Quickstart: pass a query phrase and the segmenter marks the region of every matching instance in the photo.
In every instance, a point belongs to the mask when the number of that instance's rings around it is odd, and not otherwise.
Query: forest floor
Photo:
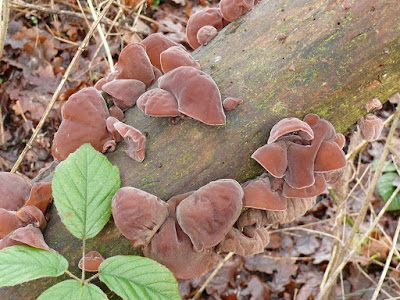
[[[271,229],[271,240],[264,253],[248,258],[233,256],[221,268],[217,274],[207,285],[200,299],[295,299],[299,300],[314,299],[336,268],[329,263],[339,256],[339,264],[343,262],[336,289],[336,299],[373,299],[375,290],[379,290],[378,299],[400,299],[400,245],[397,241],[400,203],[400,196],[396,195],[388,211],[379,215],[387,200],[400,185],[400,145],[399,130],[395,131],[393,137],[388,138],[391,122],[387,123],[379,139],[360,148],[356,148],[360,141],[356,124],[346,134],[347,142],[345,148],[349,158],[347,170],[339,182],[318,198],[318,202],[310,212],[293,223]],[[0,63],[0,171],[10,171],[29,140],[78,48],[88,31],[92,22],[88,1],[63,0],[39,1],[9,1],[11,11],[3,57]],[[60,95],[28,153],[16,171],[30,180],[53,160],[50,150],[53,137],[60,123],[60,108],[70,95],[87,86],[93,86],[96,81],[111,71],[105,48],[110,53],[115,63],[122,48],[131,42],[138,42],[151,33],[160,32],[189,49],[185,36],[185,27],[189,15],[205,7],[218,5],[218,1],[194,0],[116,0],[102,24],[108,43],[103,43],[97,31],[69,75]],[[182,281],[179,285],[182,299],[192,298],[211,274],[207,274],[198,279]],[[354,237],[346,247],[355,254],[344,259],[335,251],[337,245],[344,244],[348,235],[353,229]],[[395,114],[396,104],[379,99],[386,104],[376,114],[384,121]],[[375,176],[379,161],[384,161],[383,174]],[[367,214],[358,225],[357,217],[364,209]],[[382,156],[385,147],[389,152],[387,157]],[[95,7],[101,2],[93,0]]]

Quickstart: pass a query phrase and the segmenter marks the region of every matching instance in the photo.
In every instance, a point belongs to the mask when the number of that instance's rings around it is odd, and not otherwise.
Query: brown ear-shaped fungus
[[[237,221],[236,225],[239,230],[242,231],[246,227],[253,226],[256,228],[264,227],[271,224],[267,221],[265,214],[263,210],[250,208],[242,213]]]
[[[32,225],[27,225],[27,226],[16,229],[0,241],[0,250],[7,247],[17,245],[25,245],[40,249],[51,251],[55,251],[49,247],[44,240],[43,236],[40,230]]]
[[[235,21],[236,20],[251,10],[254,5],[254,0],[221,0],[220,5],[221,15],[222,13],[223,18],[231,22]]]
[[[5,209],[1,208],[0,209],[0,239],[2,239],[13,231],[23,226],[23,224],[20,219],[19,220],[17,216],[15,211],[9,211]]]
[[[104,260],[103,256],[98,252],[96,251],[89,251],[84,257],[85,263],[84,270],[90,272],[98,272],[98,269],[100,265]],[[81,258],[78,264],[78,266],[82,271],[83,265],[83,258]]]
[[[114,105],[109,108],[110,117],[111,116],[119,120],[120,121],[122,121],[124,118],[124,114],[122,110],[118,106]]]
[[[170,198],[167,202],[168,206],[169,216],[175,218],[176,220],[176,208],[179,204],[182,201],[194,193],[194,191],[192,191],[182,194],[176,195]]]
[[[116,69],[120,74],[116,77],[119,79],[135,79],[141,81],[148,87],[153,82],[155,78],[153,70],[152,65],[149,58],[146,53],[145,47],[140,44],[134,43],[127,46],[121,51]]]
[[[154,82],[158,80],[163,74],[162,71],[157,68],[153,66],[153,70],[154,74],[155,77]]]
[[[94,84],[94,88],[95,88],[99,91],[101,91],[103,86],[103,85],[107,83],[107,78],[105,77],[103,78],[102,78],[96,82],[95,86]]]
[[[147,115],[157,117],[171,117],[182,116],[178,109],[178,103],[174,95],[167,91],[159,88],[154,88],[156,89],[149,90],[139,97],[137,101],[137,106]]]
[[[372,142],[378,139],[383,129],[383,123],[381,119],[372,114],[368,114],[361,118],[360,123],[360,132],[361,138],[367,141]]]
[[[272,144],[267,144],[259,148],[252,154],[251,158],[255,159],[258,163],[264,167],[270,174],[277,178],[281,178],[284,176],[288,166],[287,149],[286,143],[281,142],[277,142]]]
[[[145,150],[146,138],[140,131],[133,127],[128,125],[121,122],[114,123],[114,127],[124,139],[128,145],[128,149],[125,150],[125,153],[131,158],[139,162],[143,161],[145,157]]]
[[[10,211],[15,211],[24,205],[28,198],[30,193],[31,188],[31,184],[21,177],[13,173],[5,172],[0,172],[0,207]]]
[[[111,95],[114,99],[114,104],[120,108],[121,110],[125,110],[135,105],[137,100],[146,90],[146,85],[141,81],[134,79],[117,79],[107,83],[103,85],[102,90]]]
[[[223,105],[224,109],[228,111],[234,110],[239,104],[243,103],[243,100],[238,98],[235,98],[229,97],[225,99],[224,98]]]
[[[101,152],[104,144],[107,140],[111,139],[106,127],[106,119],[110,116],[105,101],[99,92],[92,87],[83,89],[72,95],[62,108],[62,122],[57,132],[54,137],[52,149],[52,153],[55,158],[59,160],[63,160],[67,158],[69,154],[76,150],[85,143],[90,143],[97,151]]]
[[[159,87],[170,92],[177,99],[179,111],[184,114],[190,117],[200,121],[208,125],[222,125],[226,123],[226,117],[223,110],[220,93],[218,87],[211,77],[202,71],[192,67],[184,66],[170,71],[159,79]]]
[[[190,66],[195,68],[201,70],[200,64],[181,46],[173,46],[162,52],[160,55],[161,70],[165,73],[169,72],[172,70],[182,66]]]
[[[131,187],[124,187],[117,191],[112,200],[112,214],[117,228],[125,237],[132,241],[133,246],[136,247],[148,243],[153,236],[164,222],[168,215],[168,205],[157,197],[144,191]]]
[[[247,181],[242,186],[244,193],[243,203],[243,207],[249,207],[267,210],[286,210],[286,198],[278,191],[273,191],[271,187],[270,181],[268,177],[264,178],[260,178]]]
[[[25,204],[25,206],[34,206],[41,210],[43,214],[45,213],[48,206],[49,205],[52,198],[52,186],[50,182],[41,182],[36,184],[32,187],[28,201]]]
[[[397,93],[395,94],[389,98],[389,102],[393,104],[400,104],[400,93]]]
[[[108,117],[106,121],[106,125],[107,129],[112,135],[115,142],[119,142],[123,139],[120,133],[116,130],[114,126],[115,124],[120,122],[117,118],[113,117]]]
[[[160,54],[164,51],[171,47],[179,45],[162,34],[160,33],[153,33],[144,39],[141,43],[141,44],[145,46],[146,52],[151,62],[151,64],[159,70],[161,70],[160,58]]]
[[[44,215],[40,209],[34,206],[24,206],[17,211],[16,216],[25,224],[31,224],[35,227],[39,228],[40,230],[44,230],[47,224],[47,222],[44,216]]]
[[[176,210],[176,217],[179,224],[182,229],[190,238],[196,251],[201,251],[206,248],[210,248],[216,246],[223,238],[239,217],[242,206],[243,191],[240,185],[236,181],[229,179],[224,179],[211,182],[201,188],[179,203]]]
[[[338,145],[340,149],[343,149],[344,145],[345,147],[346,140],[345,136],[341,133],[337,133],[335,139],[336,144]]]
[[[271,224],[283,224],[290,223],[298,217],[303,215],[316,204],[316,197],[312,197],[310,198],[287,198],[287,210],[283,211],[263,211],[266,215],[267,222]]]
[[[374,99],[370,101],[370,102],[366,104],[365,109],[366,107],[367,112],[369,112],[373,110],[380,110],[382,108],[382,104],[378,98],[374,98]]]
[[[201,10],[191,16],[188,21],[186,29],[186,33],[189,45],[194,49],[197,49],[201,45],[197,38],[197,34],[200,29],[205,26],[208,25],[215,27],[218,31],[224,27],[223,18],[219,9],[217,8],[207,8],[202,10]]]
[[[279,138],[287,134],[297,132],[303,139],[310,140],[314,139],[314,134],[312,128],[307,123],[296,118],[285,118],[281,120],[276,124],[275,124],[271,130],[269,138],[267,142],[269,144],[273,143]]]
[[[344,168],[346,165],[346,159],[341,149],[337,143],[333,141],[326,141],[322,142],[315,158],[314,165],[314,172],[327,172],[335,170]]]
[[[170,270],[177,279],[191,279],[199,277],[210,270],[218,261],[218,256],[213,253],[212,249],[205,249],[200,252],[195,251],[189,237],[184,233],[173,217],[168,217],[157,233],[154,236],[149,243],[144,246],[143,251],[145,256],[155,260],[164,265]]]
[[[321,174],[316,174],[318,173],[314,174],[315,180],[314,184],[308,187],[303,188],[299,189],[295,189],[285,182],[283,186],[282,195],[283,197],[290,198],[307,198],[316,196],[320,194],[325,191],[326,187],[326,182],[323,175]]]
[[[214,38],[218,35],[218,32],[216,28],[212,26],[208,25],[200,28],[197,33],[197,39],[200,44],[205,46],[206,45]]]
[[[239,255],[244,256],[248,256],[263,252],[270,240],[268,231],[265,227],[255,228],[254,226],[245,227],[242,231],[234,227],[232,227],[217,248],[217,252],[233,252]]]

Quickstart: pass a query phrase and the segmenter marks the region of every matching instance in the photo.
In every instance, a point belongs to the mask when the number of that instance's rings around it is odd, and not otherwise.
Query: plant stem
[[[2,0],[0,4],[0,56],[1,58],[4,47],[5,40],[8,27],[9,17],[9,1],[7,0]]]
[[[92,276],[86,280],[85,279],[84,284],[88,284],[93,280],[99,277],[100,275],[100,273],[98,273]]]
[[[81,281],[82,285],[84,284],[85,280],[85,253],[86,239],[83,239],[82,242],[82,276]]]
[[[80,279],[69,271],[67,270],[66,269],[65,274],[66,274],[70,276],[70,277],[79,281],[80,281]]]

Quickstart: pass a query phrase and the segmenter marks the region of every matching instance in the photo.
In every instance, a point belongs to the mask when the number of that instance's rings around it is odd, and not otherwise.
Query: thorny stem
[[[80,281],[80,279],[69,271],[67,270],[64,272],[72,278],[76,280]]]
[[[317,299],[326,299],[326,297],[341,270],[343,269],[347,262],[366,238],[361,239],[358,246],[352,248],[351,252],[345,257],[346,251],[348,251],[350,244],[353,240],[361,224],[364,219],[369,207],[369,203],[374,192],[374,189],[381,174],[382,169],[386,158],[389,152],[389,147],[395,132],[400,115],[400,111],[398,108],[393,115],[393,118],[387,118],[389,119],[393,119],[393,122],[381,157],[365,198],[363,205],[354,223],[354,225],[351,231],[347,237],[343,247],[341,248],[337,257],[337,263],[342,262],[337,268],[333,268],[334,272],[330,274],[329,279],[322,289]],[[366,233],[370,233],[376,225],[379,218],[376,218],[374,222],[376,224]],[[387,209],[389,201],[388,201],[384,207],[381,212]],[[394,199],[394,192],[392,196],[389,200]],[[400,186],[396,189],[396,190],[400,189]]]
[[[225,257],[219,264],[211,274],[200,288],[196,293],[192,300],[198,300],[204,290],[211,281],[217,274],[218,272],[222,267],[235,253],[233,252],[229,252]]]
[[[27,153],[32,147],[32,145],[45,122],[50,112],[58,98],[64,85],[66,82],[73,68],[86,47],[96,28],[102,18],[103,18],[110,8],[114,0],[109,0],[99,17],[92,25],[81,45],[78,49],[76,53],[68,67],[64,75],[47,107],[45,111],[29,141],[18,158],[11,171],[14,174],[25,157]]]

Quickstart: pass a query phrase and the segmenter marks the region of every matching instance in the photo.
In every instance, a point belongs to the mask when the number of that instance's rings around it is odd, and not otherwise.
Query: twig
[[[376,286],[377,284],[361,267],[357,262],[356,264],[355,264],[360,272],[374,285],[372,286]],[[386,291],[383,288],[382,291],[385,295],[391,299],[391,295]]]
[[[101,24],[98,24],[97,26],[97,30],[99,34],[103,44],[103,46],[105,50],[108,62],[111,72],[114,71],[114,64],[110,49]],[[87,0],[88,5],[90,9],[92,15],[95,20],[97,20],[98,17],[93,5],[92,0]]]
[[[70,277],[79,281],[80,281],[80,279],[69,271],[67,270],[65,270],[65,273],[70,276]]]
[[[397,227],[394,235],[393,240],[392,246],[386,260],[385,266],[382,272],[380,279],[372,297],[371,300],[376,300],[378,296],[385,278],[392,259],[395,247],[399,236],[400,228],[400,219],[399,217]]]
[[[82,269],[81,284],[83,285],[85,281],[85,262],[86,258],[85,260],[86,243],[86,239],[84,238],[82,241]]]
[[[380,219],[384,214],[389,206],[392,202],[400,190],[400,186],[398,186],[386,203],[377,216],[373,222],[370,227],[359,240],[355,246],[351,250],[346,257],[344,257],[341,263],[330,276],[329,279],[320,293],[317,298],[317,300],[323,299],[331,287],[335,283],[336,279],[340,272],[346,265],[351,258],[362,244],[368,237],[374,229],[376,225],[380,220]]]
[[[2,0],[0,6],[0,57],[1,57],[3,52],[5,39],[6,39],[6,35],[8,27],[9,17],[9,1],[7,0]]]
[[[387,118],[393,120],[393,122],[382,154],[376,170],[369,187],[368,192],[350,233],[346,238],[346,240],[343,246],[338,253],[335,265],[332,269],[336,275],[330,274],[326,285],[321,288],[321,292],[317,299],[324,299],[329,292],[340,271],[342,270],[345,265],[343,265],[345,255],[349,248],[351,243],[367,213],[372,196],[374,192],[374,189],[381,174],[382,169],[386,158],[389,152],[389,147],[393,137],[400,115],[400,110],[395,110],[397,111],[393,114],[393,118]],[[350,256],[348,259],[352,258]],[[351,250],[354,251],[354,248]]]
[[[96,274],[92,276],[84,281],[84,284],[88,284],[93,280],[99,277],[100,275],[100,273],[96,273]]]
[[[62,15],[84,19],[86,18],[87,20],[94,21],[93,17],[89,15],[71,11],[53,9],[35,5],[31,4],[21,1],[10,1],[10,7],[13,8],[20,7],[47,13],[50,14]],[[137,31],[137,32],[134,31],[131,27],[123,25],[117,22],[115,26],[135,33],[141,34],[145,34],[147,33]],[[106,25],[110,25],[114,22],[113,21],[105,17],[99,22]]]
[[[1,100],[0,103],[0,135],[1,139],[0,142],[0,146],[4,144],[5,144],[5,132],[3,122],[2,109]]]
[[[25,157],[27,153],[32,147],[32,145],[44,124],[49,114],[60,94],[62,89],[70,74],[72,70],[82,53],[86,47],[96,28],[99,22],[104,16],[107,12],[111,6],[113,0],[109,0],[107,4],[104,8],[102,12],[97,21],[94,22],[91,27],[85,38],[82,42],[76,53],[64,74],[62,79],[52,97],[45,111],[36,128],[29,141],[22,152],[18,158],[11,171],[14,174]]]
[[[218,272],[226,262],[227,261],[234,255],[234,252],[229,252],[210,275],[204,283],[196,293],[192,299],[193,300],[198,300],[204,290],[211,281],[217,274]]]

